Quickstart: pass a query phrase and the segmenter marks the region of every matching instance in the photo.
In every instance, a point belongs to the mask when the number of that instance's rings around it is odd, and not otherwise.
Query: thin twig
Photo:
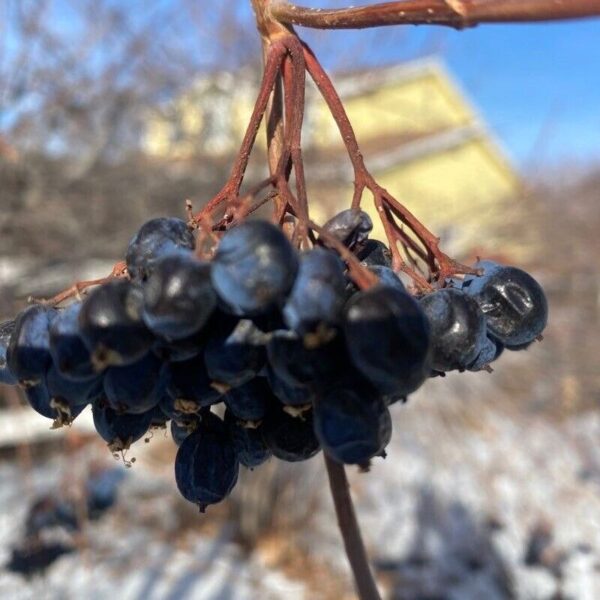
[[[282,107],[283,105],[282,93],[283,95],[281,76],[277,76],[273,91],[266,110],[266,124],[267,150],[270,175],[275,179],[278,165],[283,151],[284,143],[284,120]],[[263,38],[263,60],[265,65],[268,61],[268,54],[271,49],[271,41],[267,38]],[[279,196],[274,196],[273,218],[276,219],[276,215],[282,210],[283,199]]]
[[[70,287],[60,292],[53,297],[48,299],[28,298],[29,302],[36,304],[41,304],[53,307],[73,298],[79,298],[84,291],[91,287],[104,284],[113,279],[127,277],[127,269],[125,261],[118,261],[113,267],[109,275],[98,279],[77,282]]]
[[[303,43],[306,67],[326,102],[333,117],[337,124],[354,170],[355,192],[352,205],[357,209],[360,205],[360,197],[365,187],[372,192],[375,205],[384,227],[395,257],[395,268],[404,271],[423,288],[424,279],[409,266],[399,254],[390,223],[386,223],[386,209],[388,209],[419,238],[427,250],[431,252],[437,261],[438,280],[443,281],[448,277],[457,273],[469,273],[471,269],[449,258],[439,247],[439,238],[430,231],[403,205],[377,183],[366,167],[353,129],[343,104],[333,84],[325,71],[308,46]],[[431,288],[427,282],[425,289]]]
[[[308,225],[312,230],[316,231],[323,242],[337,251],[346,263],[351,277],[356,285],[361,289],[367,289],[375,285],[379,282],[379,278],[359,261],[357,257],[338,239],[322,227],[309,220]]]
[[[206,204],[204,208],[196,216],[196,220],[209,219],[211,214],[223,201],[232,200],[238,196],[241,185],[257,133],[270,100],[272,92],[280,73],[280,67],[287,49],[281,43],[273,43],[267,55],[267,60],[259,93],[254,107],[253,112],[229,179],[218,194]]]
[[[306,69],[303,48],[297,37],[291,36],[285,40],[289,55],[283,63],[283,73],[285,96],[286,117],[289,127],[287,132],[290,150],[290,154],[294,171],[299,213],[299,220],[295,232],[295,236],[300,248],[308,243],[308,230],[309,210],[301,146],[302,125],[304,118],[306,78]]]
[[[357,29],[406,24],[442,25],[460,29],[484,23],[534,22],[573,19],[600,16],[600,0],[402,0],[357,7],[350,7],[338,9],[311,8],[294,5],[284,2],[275,2],[270,8],[271,16],[276,20],[283,23],[321,29]]]

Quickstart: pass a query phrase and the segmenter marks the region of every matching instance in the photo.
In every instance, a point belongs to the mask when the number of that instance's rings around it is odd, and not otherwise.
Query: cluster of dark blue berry
[[[155,219],[146,223],[130,242],[126,257],[127,277],[113,279],[95,288],[83,299],[60,309],[39,304],[28,307],[13,321],[0,325],[0,382],[21,384],[32,408],[59,425],[71,422],[90,403],[96,428],[113,452],[123,451],[154,427],[164,427],[170,419],[173,438],[179,447],[175,465],[176,483],[185,498],[203,507],[226,498],[237,481],[239,464],[253,469],[272,455],[288,462],[308,459],[322,449],[337,462],[366,466],[373,457],[383,455],[391,435],[390,404],[411,394],[430,376],[453,370],[482,370],[505,349],[522,349],[539,337],[547,321],[547,303],[539,284],[524,271],[490,262],[479,262],[480,275],[472,275],[425,294],[411,294],[392,268],[389,248],[369,236],[373,224],[365,212],[348,210],[328,222],[310,250],[297,251],[281,229],[263,220],[246,221],[224,233],[210,261],[196,256],[194,231],[179,219]],[[365,289],[357,288],[335,246],[346,248],[379,282]],[[211,408],[224,402],[224,414]]]

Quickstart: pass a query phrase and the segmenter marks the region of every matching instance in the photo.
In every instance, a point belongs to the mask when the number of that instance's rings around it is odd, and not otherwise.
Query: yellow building
[[[442,237],[443,246],[454,254],[465,255],[476,248],[486,252],[505,252],[495,232],[518,212],[519,177],[480,117],[440,62],[428,59],[388,67],[337,75],[333,78],[353,125],[368,167],[381,184],[405,204],[432,230]],[[150,154],[181,159],[199,155],[208,158],[234,152],[241,139],[257,89],[256,74],[247,71],[237,74],[223,73],[199,81],[189,93],[176,100],[162,114],[149,119],[145,147]],[[350,204],[353,175],[334,122],[316,91],[309,89],[304,132],[306,167],[312,217],[321,221]],[[364,206],[376,218],[367,194]],[[264,135],[259,135],[259,142],[264,146]]]

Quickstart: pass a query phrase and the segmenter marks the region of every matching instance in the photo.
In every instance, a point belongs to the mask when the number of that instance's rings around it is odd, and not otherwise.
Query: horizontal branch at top
[[[600,16],[600,0],[403,0],[362,6],[337,9],[308,8],[275,0],[269,8],[272,18],[283,23],[321,29],[355,29],[404,24],[431,24],[462,28],[484,23],[534,22],[573,19]]]

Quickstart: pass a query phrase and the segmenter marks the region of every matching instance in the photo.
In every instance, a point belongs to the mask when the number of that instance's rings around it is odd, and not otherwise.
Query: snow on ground
[[[501,404],[485,405],[486,380],[475,377],[470,380],[459,375],[444,382],[431,382],[408,406],[395,408],[395,429],[387,460],[378,462],[368,475],[355,475],[352,480],[359,495],[358,510],[372,556],[398,600],[434,598],[460,600],[505,598],[595,600],[600,596],[600,413],[581,415],[562,423],[553,423],[542,418],[504,410]],[[456,393],[448,398],[448,383]]]
[[[290,580],[276,570],[263,568],[256,560],[244,558],[240,548],[231,542],[231,527],[224,524],[213,538],[195,531],[174,533],[179,524],[175,512],[180,506],[180,501],[168,478],[142,467],[128,470],[126,479],[120,491],[118,507],[104,518],[87,526],[82,541],[83,551],[60,557],[43,576],[36,576],[29,580],[0,568],[0,598],[14,600],[55,600],[72,599],[101,600],[208,599],[215,600],[264,598],[268,600],[283,598],[302,600],[308,597],[301,583]],[[0,518],[0,566],[10,559],[10,549],[21,537],[28,502],[23,502],[24,491],[28,497],[60,488],[66,476],[64,460],[56,457],[47,463],[36,467],[24,478],[15,465],[0,464],[0,504],[3,508]],[[138,450],[138,462],[142,463],[144,454]]]
[[[368,475],[350,469],[350,481],[367,545],[385,595],[396,600],[598,600],[600,590],[600,414],[582,414],[561,422],[509,408],[496,393],[492,401],[486,373],[431,382],[405,406],[393,406],[394,433],[386,461],[377,459]],[[168,464],[163,471],[144,467],[144,453],[140,448],[138,463],[129,471],[119,508],[105,519],[88,527],[86,551],[62,557],[42,578],[29,582],[0,569],[0,598],[25,599],[93,598],[99,600],[271,598],[285,600],[327,598],[270,566],[258,555],[248,559],[232,541],[231,527],[222,523],[214,530],[180,531],[175,512],[181,509]],[[64,461],[52,457],[47,464],[38,464],[26,480],[15,464],[0,463],[0,565],[6,562],[10,545],[18,538],[25,510],[25,487],[44,491],[60,483],[65,471]],[[323,495],[321,507],[295,536],[316,562],[328,564],[334,576],[347,577],[347,568],[320,461],[317,456],[306,465],[291,467],[315,472],[317,476],[298,480],[311,481],[312,493]],[[298,489],[299,502],[306,490]]]

